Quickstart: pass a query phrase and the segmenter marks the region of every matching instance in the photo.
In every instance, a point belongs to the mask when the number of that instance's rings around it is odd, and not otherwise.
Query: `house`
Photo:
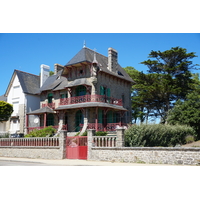
[[[11,137],[15,134],[26,134],[26,113],[39,108],[40,104],[40,98],[36,93],[40,87],[40,77],[32,74],[17,70],[14,70],[13,74],[10,81],[4,96],[6,101],[11,104],[13,105],[13,110],[14,110],[11,116],[9,121],[7,121],[5,126],[4,127],[4,132],[6,132],[10,133]]]
[[[40,96],[40,109],[33,110],[27,114],[27,128],[29,132],[33,129],[34,121],[40,124],[38,128],[42,128],[48,126],[53,126],[60,130],[66,130],[71,133],[82,131],[81,133],[88,129],[96,129],[96,131],[115,131],[117,126],[123,126],[131,122],[131,88],[133,81],[125,71],[118,63],[118,52],[112,48],[108,48],[108,57],[98,53],[86,47],[84,47],[64,66],[55,63],[55,72],[53,76],[48,77],[44,83],[36,93]],[[35,116],[33,121],[30,120],[31,116]]]

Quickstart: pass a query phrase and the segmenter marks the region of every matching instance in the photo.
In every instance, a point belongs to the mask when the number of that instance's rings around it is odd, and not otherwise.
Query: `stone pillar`
[[[59,142],[61,155],[61,159],[65,159],[66,157],[66,143],[67,131],[63,130],[60,131]]]
[[[96,131],[94,130],[96,129],[88,129],[87,131],[88,145],[88,156],[87,160],[91,160],[92,158],[92,153],[91,149],[93,145],[93,136],[94,136]]]
[[[117,135],[116,147],[124,147],[124,133],[125,129],[121,127],[120,127],[116,129]]]

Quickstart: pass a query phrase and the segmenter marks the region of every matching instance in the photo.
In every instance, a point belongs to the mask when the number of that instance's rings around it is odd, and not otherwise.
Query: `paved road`
[[[95,161],[79,160],[71,159],[55,160],[37,159],[19,158],[0,157],[0,166],[179,166],[181,165],[177,165],[151,164],[132,163],[121,163],[113,162]]]

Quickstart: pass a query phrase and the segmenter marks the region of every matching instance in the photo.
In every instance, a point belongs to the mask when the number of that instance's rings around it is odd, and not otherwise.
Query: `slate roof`
[[[49,76],[40,89],[39,87],[36,93],[39,93],[43,91],[52,90],[61,84],[61,82],[63,82],[66,78],[61,76],[61,72],[63,71],[59,71],[56,75]]]
[[[108,57],[107,57],[92,50],[86,47],[84,47],[63,67],[66,67],[72,65],[74,65],[83,62],[88,62],[92,63],[94,58],[94,53],[96,53],[96,59],[100,65],[100,70],[118,77],[129,81],[132,82],[134,81],[131,78],[119,64],[118,65],[118,74],[115,73],[110,71],[107,67],[108,67]],[[120,75],[121,74],[123,75]]]
[[[71,82],[68,82],[68,79],[64,76],[62,76],[62,74],[63,70],[61,70],[55,75],[53,75],[49,77],[48,78],[40,89],[38,88],[37,92],[35,93],[39,94],[43,91],[46,91],[51,90],[56,91],[61,90],[67,87],[71,87],[81,85],[90,85],[92,84],[88,82],[87,78],[80,78],[75,80]],[[118,72],[117,74],[108,70],[107,65],[108,67],[108,57],[105,56],[96,52],[96,59],[98,62],[100,66],[100,70],[106,73],[111,74],[120,78],[128,81],[133,82],[133,81],[130,77],[120,65],[118,63]],[[84,62],[87,62],[92,63],[94,58],[94,51],[88,48],[84,47],[63,67],[65,67],[73,65]]]
[[[0,95],[0,101],[5,101],[6,103],[7,99],[7,96],[6,98],[3,94],[1,97]]]
[[[70,87],[82,85],[87,85],[92,86],[92,84],[86,79],[88,78],[78,78],[80,79],[76,79],[68,84],[67,87]]]
[[[98,102],[90,102],[88,103],[81,103],[77,104],[63,105],[56,108],[55,110],[71,109],[79,108],[90,107],[105,107],[114,109],[119,110],[127,111],[126,109],[121,106],[111,104]]]
[[[34,111],[28,113],[26,113],[30,115],[34,115],[46,113],[55,113],[51,108],[47,107],[43,107],[43,108],[38,109]]]
[[[35,93],[38,89],[40,86],[40,78],[39,76],[24,72],[17,70],[15,70],[15,71],[17,75],[22,88],[23,92],[29,94],[35,94]]]
[[[39,89],[40,85],[40,77],[36,75],[21,71],[17,70],[14,70],[12,77],[6,91],[5,95],[7,96],[7,94],[9,91],[11,85],[10,85],[13,79],[14,75],[18,76],[19,81],[21,86],[24,93],[29,94],[35,94],[38,89]]]

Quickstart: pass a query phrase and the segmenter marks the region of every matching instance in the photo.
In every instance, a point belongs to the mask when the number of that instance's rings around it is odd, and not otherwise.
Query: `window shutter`
[[[100,95],[104,95],[104,87],[102,86],[100,86]]]
[[[107,97],[110,97],[110,88],[107,88]]]
[[[98,123],[103,123],[103,114],[102,109],[98,109]]]

